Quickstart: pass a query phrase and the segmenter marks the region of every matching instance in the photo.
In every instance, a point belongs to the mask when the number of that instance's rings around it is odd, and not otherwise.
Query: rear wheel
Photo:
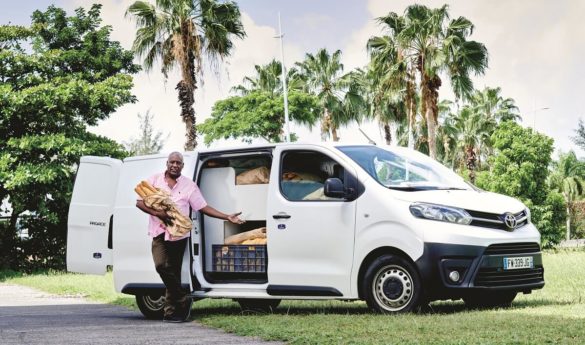
[[[238,299],[236,300],[240,305],[241,309],[244,311],[267,312],[272,312],[277,308],[281,301],[280,299]]]
[[[158,320],[162,319],[164,315],[164,307],[165,297],[161,295],[135,295],[136,301],[139,308],[142,313],[147,319],[151,319]]]
[[[512,302],[515,298],[518,292],[512,291],[487,291],[489,292],[477,293],[464,297],[463,299],[465,303],[468,308],[506,308],[510,307]]]
[[[400,256],[385,254],[374,260],[367,269],[364,278],[362,285],[365,299],[369,307],[375,311],[383,313],[392,313],[409,312],[417,310],[422,300],[422,285],[417,271],[413,264]]]

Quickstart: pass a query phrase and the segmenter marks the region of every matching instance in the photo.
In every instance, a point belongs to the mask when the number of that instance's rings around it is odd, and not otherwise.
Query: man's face
[[[184,164],[183,163],[182,157],[178,155],[170,155],[167,161],[167,172],[171,177],[176,178],[180,176]]]

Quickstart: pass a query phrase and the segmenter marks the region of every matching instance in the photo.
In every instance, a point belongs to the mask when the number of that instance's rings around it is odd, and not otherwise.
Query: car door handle
[[[285,213],[281,212],[282,213],[279,213],[275,215],[273,215],[273,218],[276,219],[287,219],[291,218],[291,216]]]

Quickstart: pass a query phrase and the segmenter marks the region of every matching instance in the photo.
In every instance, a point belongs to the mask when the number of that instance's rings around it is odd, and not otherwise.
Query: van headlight
[[[410,211],[412,215],[418,218],[423,218],[433,220],[448,222],[465,225],[469,225],[472,221],[472,217],[464,209],[453,207],[434,204],[422,203],[416,203],[410,205]]]

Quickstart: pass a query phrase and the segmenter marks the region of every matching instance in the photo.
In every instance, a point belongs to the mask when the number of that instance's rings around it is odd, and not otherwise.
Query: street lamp
[[[282,74],[283,93],[284,99],[285,124],[285,132],[286,142],[290,142],[290,127],[289,123],[288,102],[287,92],[286,75],[286,71],[284,59],[283,39],[284,35],[282,32],[280,12],[278,13],[279,31],[279,35],[275,37],[280,39],[281,56]]]

